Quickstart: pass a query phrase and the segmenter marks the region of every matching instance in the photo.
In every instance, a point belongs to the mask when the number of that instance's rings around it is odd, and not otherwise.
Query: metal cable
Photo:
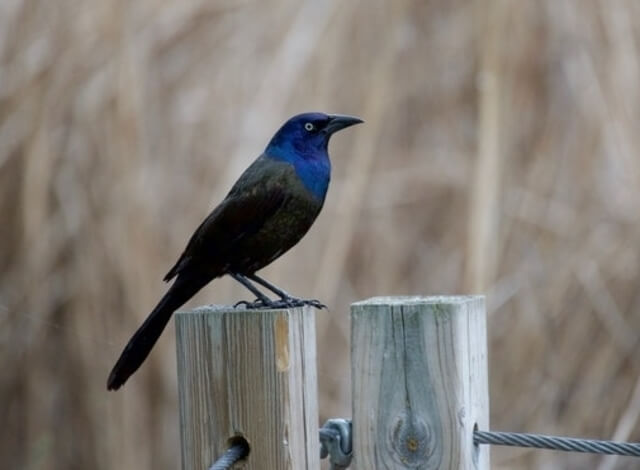
[[[588,453],[640,457],[640,443],[633,443],[554,436],[526,433],[483,431],[476,430],[473,434],[474,445],[496,445]],[[350,463],[351,458],[350,439],[351,429],[349,420],[330,420],[320,429],[321,447],[321,458],[332,457],[332,468],[346,468]],[[208,470],[229,470],[234,464],[248,455],[250,449],[245,441],[233,444]],[[345,457],[344,461],[334,462],[335,457],[341,459]],[[343,445],[349,448],[340,450],[342,440]]]
[[[237,462],[248,455],[249,451],[249,448],[246,442],[239,442],[234,444],[211,466],[209,470],[228,470]]]
[[[474,444],[485,444],[511,446],[557,450],[564,451],[640,457],[640,443],[631,443],[564,437],[524,433],[481,431],[474,431]]]

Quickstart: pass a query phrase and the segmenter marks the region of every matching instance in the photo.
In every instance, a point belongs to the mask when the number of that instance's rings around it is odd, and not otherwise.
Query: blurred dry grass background
[[[322,418],[349,415],[348,304],[353,301],[379,294],[488,293],[492,428],[639,440],[640,217],[640,3],[634,0],[446,1],[216,1],[141,0],[137,1],[3,0],[0,6],[0,458],[4,469],[176,469],[179,459],[173,326],[169,328],[145,365],[120,393],[106,393],[105,377],[124,344],[166,288],[160,280],[178,255],[190,234],[285,118],[298,111],[321,110],[361,115],[368,123],[335,138],[331,147],[335,175],[325,209],[313,230],[299,246],[264,272],[267,277],[299,295],[320,297],[332,310],[318,313]],[[634,461],[535,451],[493,449],[493,469],[636,468]],[[230,303],[248,295],[226,279],[208,286],[191,304]]]

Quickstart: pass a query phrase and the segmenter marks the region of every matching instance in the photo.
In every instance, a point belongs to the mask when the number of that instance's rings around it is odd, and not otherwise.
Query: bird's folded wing
[[[229,253],[235,244],[247,237],[257,233],[267,220],[274,215],[287,199],[287,193],[282,185],[272,181],[269,185],[260,184],[248,187],[239,191],[235,188],[225,199],[201,224],[191,237],[184,251],[177,262],[164,278],[166,282],[186,270],[199,267],[195,263],[201,264],[210,270],[217,265],[223,266],[225,262],[225,253]]]

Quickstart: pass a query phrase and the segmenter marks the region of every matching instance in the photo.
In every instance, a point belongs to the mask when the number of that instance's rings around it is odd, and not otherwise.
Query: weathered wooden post
[[[488,429],[489,404],[488,397],[485,305],[483,296],[443,297],[379,297],[352,304],[353,459],[353,468],[357,470],[380,469],[489,470],[489,448],[473,446],[473,430],[476,425],[481,429]]]
[[[246,470],[271,469],[299,469],[320,470],[319,459],[315,319],[311,307],[277,310],[236,310],[229,307],[219,308],[207,307],[176,314],[177,354],[183,470],[206,470],[226,450],[234,437],[241,436],[249,442],[250,452],[242,468]]]

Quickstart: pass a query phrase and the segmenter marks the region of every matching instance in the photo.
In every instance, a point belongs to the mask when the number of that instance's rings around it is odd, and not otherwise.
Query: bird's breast
[[[295,164],[295,169],[296,175],[305,190],[311,194],[314,198],[323,201],[327,193],[330,177],[330,169],[328,161],[315,161],[309,162],[305,161]]]

